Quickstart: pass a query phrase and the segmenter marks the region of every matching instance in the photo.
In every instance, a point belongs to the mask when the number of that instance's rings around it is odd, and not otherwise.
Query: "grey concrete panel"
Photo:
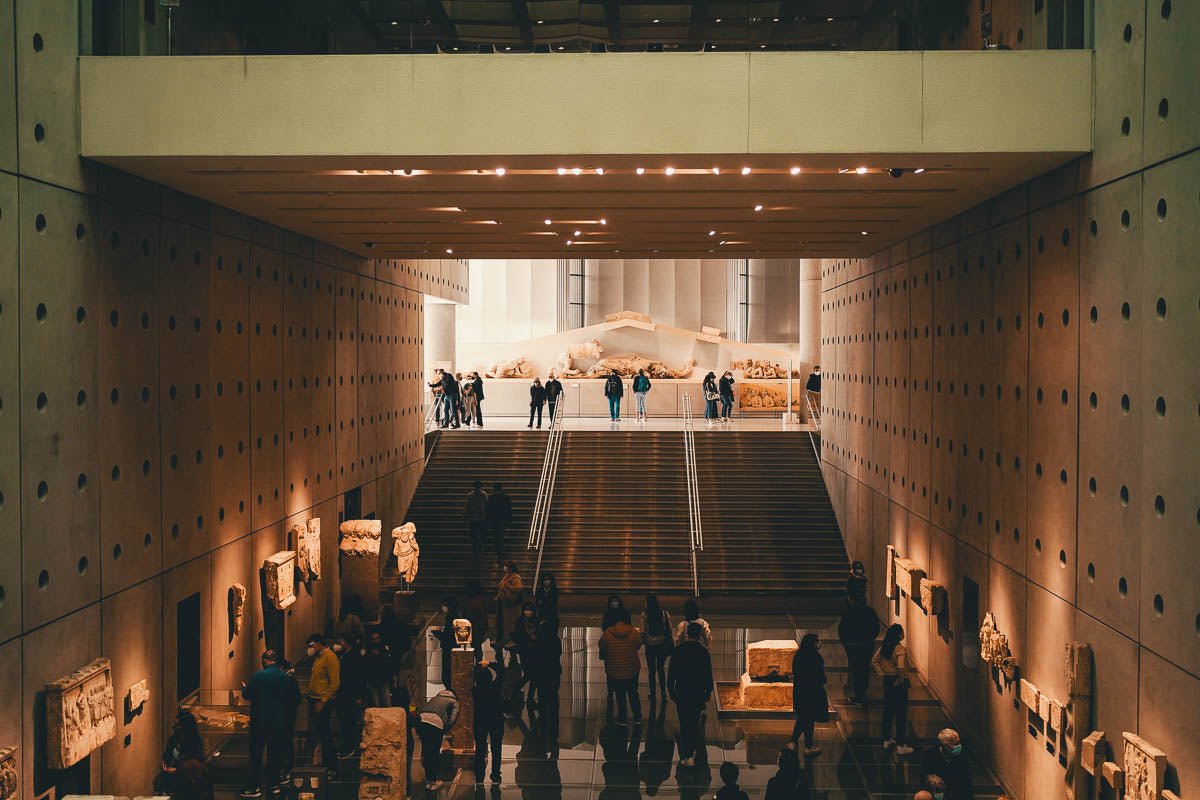
[[[1158,5],[1144,0],[1109,0],[1094,7],[1095,93],[1094,151],[1083,169],[1084,186],[1095,186],[1136,170],[1142,163],[1143,117],[1142,112],[1145,76],[1147,7]]]
[[[1130,690],[1139,684],[1139,650],[1136,641],[1128,638],[1082,611],[1075,611],[1075,640],[1090,643],[1094,660],[1093,674],[1092,723],[1094,729],[1106,731],[1135,731],[1138,724],[1138,693]]]
[[[283,395],[284,463],[286,486],[284,510],[291,516],[313,505],[315,478],[312,462],[312,454],[315,435],[310,430],[312,415],[312,400],[316,390],[312,369],[313,348],[311,334],[312,262],[301,257],[288,255],[284,259],[283,319],[282,350],[284,386]]]
[[[201,556],[164,572],[161,579],[162,591],[162,666],[161,683],[163,700],[158,707],[163,732],[169,731],[180,700],[178,681],[178,666],[179,638],[177,609],[180,602],[196,594],[200,594],[200,630],[208,634],[200,636],[201,692],[212,688],[212,673],[204,668],[212,660],[214,622],[212,617],[211,584],[211,554]],[[256,625],[247,603],[247,626]]]
[[[312,402],[312,423],[314,439],[313,461],[316,487],[314,497],[319,501],[328,500],[336,491],[335,475],[337,467],[335,397],[335,354],[336,344],[335,313],[336,270],[314,263],[310,312],[312,316],[313,338],[313,366],[314,392]]]
[[[909,397],[909,508],[929,519],[931,497],[932,435],[932,397],[933,345],[931,337],[932,305],[933,296],[930,281],[932,260],[927,254],[910,261],[909,287],[910,326],[909,331],[910,352]]]
[[[251,536],[246,536],[218,548],[210,554],[211,582],[207,599],[213,627],[210,632],[211,650],[208,665],[211,686],[218,691],[239,689],[241,684],[260,664],[259,658],[263,647],[256,637],[258,625],[252,616],[248,597],[245,608],[241,633],[235,635],[229,612],[229,592],[235,582],[249,589],[257,583],[257,566],[251,559]]]
[[[0,170],[16,173],[17,169],[17,110],[15,56],[15,40],[13,0],[0,0],[0,131],[4,132],[0,140]]]
[[[1150,165],[1200,146],[1200,85],[1195,80],[1195,42],[1200,39],[1200,9],[1192,4],[1148,0],[1146,11],[1144,126],[1143,165]]]
[[[1200,698],[1195,691],[1196,675],[1183,670],[1143,647],[1140,652],[1138,727],[1139,736],[1165,750],[1168,757],[1167,782],[1180,797],[1200,790],[1200,750],[1192,745],[1200,736]]]
[[[339,271],[336,275],[336,299],[335,316],[337,337],[335,354],[336,374],[336,443],[337,451],[336,484],[338,492],[343,492],[358,485],[358,436],[357,432],[358,402],[358,357],[357,339],[359,334],[357,301],[355,297],[357,290],[357,278],[348,273]]]
[[[250,435],[251,469],[251,525],[255,530],[283,518],[284,498],[283,342],[284,338],[282,305],[284,280],[282,255],[279,251],[252,244],[250,252],[250,322],[249,326],[250,358]]]
[[[989,680],[987,711],[990,737],[985,744],[989,755],[1013,792],[1022,797],[1026,796],[1026,717],[1019,704],[1018,695],[1019,688],[1016,682],[1007,682]],[[988,586],[985,605],[980,609],[993,613],[999,631],[1008,636],[1013,655],[1018,664],[1024,664],[1029,652],[1027,633],[1027,580],[993,559],[989,564]],[[985,664],[978,668],[990,673]]]
[[[1064,663],[1064,644],[1077,640],[1073,608],[1069,602],[1031,582],[1026,582],[1028,611],[1027,647],[1020,674],[1037,686],[1040,692],[1063,703],[1068,701]],[[1034,715],[1033,724],[1027,727],[1024,738],[1025,750],[1025,778],[1027,787],[1062,786],[1064,771],[1058,758],[1064,755],[1060,744],[1052,729]],[[1015,713],[1024,720],[1026,715],[1023,707]],[[1037,796],[1041,790],[1034,789]]]
[[[15,176],[0,173],[0,340],[9,343],[19,342],[20,325],[18,273],[18,182]],[[20,450],[16,447],[2,447],[0,451],[0,525],[0,548],[9,553],[19,552],[21,544],[20,510],[22,503]],[[19,414],[21,399],[19,388],[20,352],[17,346],[0,347],[0,441],[20,442]],[[21,633],[21,559],[13,558],[0,561],[0,579],[4,600],[0,607],[0,642]]]

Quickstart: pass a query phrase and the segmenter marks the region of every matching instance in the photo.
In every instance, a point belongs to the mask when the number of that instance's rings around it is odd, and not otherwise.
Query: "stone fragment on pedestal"
[[[361,755],[359,765],[362,776],[359,787],[359,800],[404,800],[407,792],[406,758],[407,738],[407,717],[405,708],[369,708],[364,713],[364,722],[361,741]]]
[[[1101,771],[1104,782],[1112,788],[1114,795],[1119,798],[1124,796],[1124,773],[1120,766],[1113,762],[1105,761],[1102,765]]]
[[[793,640],[765,640],[748,644],[746,650],[747,672],[751,680],[790,681],[792,677],[792,662],[799,645]]]
[[[473,649],[456,649],[451,651],[451,688],[457,699],[459,706],[459,714],[457,722],[450,732],[449,741],[451,748],[461,751],[474,751],[473,726],[473,695],[475,656]]]
[[[790,710],[792,706],[792,682],[753,682],[748,674],[743,673],[740,679],[739,694],[744,708],[755,710]]]

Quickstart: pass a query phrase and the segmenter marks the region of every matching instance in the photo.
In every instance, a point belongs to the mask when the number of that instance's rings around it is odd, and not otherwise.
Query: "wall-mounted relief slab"
[[[921,605],[930,615],[937,616],[941,614],[945,608],[946,594],[946,589],[944,585],[925,578],[920,578],[920,599]]]
[[[344,555],[368,557],[377,556],[380,551],[380,544],[382,525],[380,520],[349,520],[342,523],[339,528],[341,535],[339,549]]]
[[[234,583],[229,588],[227,595],[228,604],[229,626],[232,638],[241,634],[243,628],[245,612],[245,604],[247,596],[247,590],[245,586],[239,583]]]
[[[18,793],[18,783],[17,760],[18,749],[15,745],[7,747],[0,747],[0,800],[16,800]]]
[[[130,687],[127,692],[126,697],[127,711],[132,714],[138,712],[149,699],[148,679],[142,679]]]
[[[979,634],[981,649],[981,659],[993,668],[999,670],[1009,681],[1014,678],[1017,666],[1010,649],[1007,636],[998,632],[994,615],[988,611]]]
[[[1167,759],[1165,752],[1155,747],[1135,734],[1123,731],[1124,747],[1124,800],[1163,800],[1163,788]]]
[[[1040,693],[1037,687],[1029,681],[1025,679],[1021,679],[1019,683],[1019,697],[1022,704],[1035,713],[1038,713],[1039,707]]]
[[[321,523],[319,518],[308,519],[304,524],[296,524],[292,526],[290,533],[296,552],[296,567],[301,579],[306,582],[321,579],[321,560],[320,537]]]
[[[291,606],[296,600],[294,581],[295,581],[295,570],[296,552],[291,550],[278,552],[265,559],[263,566],[267,596],[275,608],[281,611]]]
[[[897,552],[894,546],[888,544],[885,565],[885,579],[884,590],[886,599],[895,599],[897,582],[896,567]]]
[[[59,771],[76,764],[94,750],[113,738],[116,732],[115,697],[111,677],[111,664],[108,658],[99,658],[67,676],[46,685],[46,733],[48,767]]]

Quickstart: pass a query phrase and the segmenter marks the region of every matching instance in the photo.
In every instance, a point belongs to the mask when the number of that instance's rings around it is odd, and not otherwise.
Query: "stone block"
[[[474,746],[473,735],[473,694],[475,657],[473,650],[464,650],[456,649],[451,652],[451,685],[459,705],[459,714],[457,722],[449,733],[449,743],[452,749],[462,751],[473,751]]]
[[[885,562],[885,573],[884,594],[887,599],[895,599],[897,582],[896,567],[897,552],[894,546],[888,544]]]
[[[945,608],[946,590],[944,585],[925,578],[920,578],[920,599],[921,605],[930,615],[939,616]]]
[[[148,679],[143,679],[129,687],[127,694],[127,705],[130,713],[140,710],[149,698]]]
[[[359,767],[362,774],[359,787],[359,800],[404,800],[407,790],[406,779],[407,716],[405,708],[370,708],[365,711],[360,748],[361,753]]]
[[[1124,776],[1125,782],[1123,795],[1126,800],[1162,800],[1162,796],[1167,759],[1166,754],[1135,734],[1123,731],[1124,747]]]
[[[901,593],[916,601],[920,598],[920,582],[926,573],[910,559],[898,558],[895,561],[895,569],[897,585]]]
[[[1064,730],[1065,712],[1064,705],[1057,700],[1047,698],[1048,716],[1045,718],[1049,727],[1056,731],[1063,732]]]
[[[981,650],[981,659],[993,668],[998,670],[1010,680],[1015,676],[1016,664],[1011,652],[1007,637],[997,630],[995,619],[993,613],[989,612],[985,616],[984,623],[979,634]]]
[[[339,549],[344,555],[374,557],[379,555],[382,524],[380,520],[349,520],[342,523],[339,528],[341,536],[339,544]]]
[[[798,649],[798,645],[795,641],[785,640],[766,640],[748,644],[746,650],[746,671],[752,680],[777,680],[790,681],[792,677],[792,661]]]
[[[1040,693],[1036,686],[1029,681],[1022,678],[1019,683],[1019,697],[1022,704],[1035,713],[1038,711],[1039,699]]]
[[[230,587],[227,594],[229,622],[229,627],[231,634],[231,638],[240,635],[243,628],[247,590],[245,586],[239,583],[233,583]]]
[[[1120,766],[1113,762],[1106,761],[1102,763],[1101,771],[1102,777],[1105,783],[1111,787],[1115,796],[1120,797],[1124,795],[1124,776],[1123,771]]]
[[[1089,643],[1073,642],[1066,645],[1065,673],[1066,677],[1068,694],[1072,697],[1090,696],[1092,679],[1092,650]]]
[[[50,769],[61,770],[72,766],[116,735],[115,698],[111,677],[111,666],[108,658],[99,658],[69,675],[46,685],[46,737],[48,765]]]
[[[1081,750],[1081,763],[1084,770],[1089,774],[1098,778],[1101,774],[1106,746],[1105,732],[1101,731],[1094,731],[1083,739]]]
[[[18,781],[17,758],[18,750],[17,746],[0,747],[0,800],[16,800],[19,786]]]
[[[792,684],[788,682],[777,683],[763,682],[753,682],[748,674],[743,674],[740,679],[739,696],[743,707],[750,710],[790,710],[792,706]]]
[[[296,601],[295,588],[295,571],[296,555],[295,551],[286,550],[278,552],[270,556],[264,561],[263,568],[265,575],[265,584],[268,597],[276,609],[282,611],[288,608]]]
[[[1050,708],[1052,700],[1049,696],[1043,693],[1038,694],[1037,713],[1039,717],[1044,720],[1049,721],[1050,717]]]
[[[296,524],[292,526],[291,533],[296,551],[296,567],[302,580],[307,582],[321,578],[320,518],[313,518],[308,520],[303,524]]]

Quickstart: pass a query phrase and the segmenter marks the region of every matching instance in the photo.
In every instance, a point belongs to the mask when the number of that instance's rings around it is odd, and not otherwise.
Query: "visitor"
[[[745,791],[740,788],[737,783],[740,771],[736,764],[729,762],[724,762],[719,769],[719,775],[724,786],[715,793],[715,800],[749,800],[748,796]]]
[[[821,367],[818,365],[814,365],[813,370],[809,375],[807,379],[805,389],[811,405],[812,412],[815,416],[815,420],[819,425],[820,417],[821,373]]]
[[[944,728],[938,734],[938,744],[925,752],[921,763],[923,781],[937,775],[944,783],[944,800],[973,800],[974,796],[970,765],[963,752],[963,747],[959,733],[952,728]]]
[[[314,749],[319,741],[321,752],[321,763],[325,767],[327,779],[332,779],[338,775],[336,755],[331,722],[334,709],[333,701],[340,686],[340,662],[335,653],[327,647],[325,638],[321,634],[315,633],[309,636],[306,642],[306,654],[312,661],[307,694],[309,729],[307,736],[307,750],[311,762]]]
[[[445,736],[452,728],[458,719],[459,705],[455,694],[448,689],[444,689],[424,703],[418,714],[417,732],[421,742],[422,752],[421,756],[426,790],[435,791],[443,784],[438,778],[442,744]]]
[[[865,568],[862,561],[856,560],[852,562],[851,570],[846,582],[846,591],[847,601],[852,603],[855,598],[859,598],[865,601],[867,597],[868,580],[865,574]]]
[[[554,573],[546,572],[541,577],[540,582],[535,591],[535,607],[538,618],[542,621],[553,621],[557,627],[559,619],[559,592]]]
[[[648,671],[649,695],[652,703],[657,696],[656,685],[661,686],[666,694],[666,677],[665,666],[674,644],[670,613],[663,610],[655,594],[647,594],[645,600],[645,608],[641,616],[641,628],[645,645],[645,652]]]
[[[443,422],[445,411],[445,398],[443,386],[443,372],[440,368],[435,370],[433,382],[427,384],[431,392],[432,400],[431,400],[435,413],[435,422],[438,427],[444,427]]]
[[[467,496],[464,508],[464,520],[468,529],[472,550],[475,554],[482,551],[482,542],[487,526],[487,511],[488,495],[482,490],[482,481],[476,480],[473,485],[473,489]]]
[[[411,774],[411,765],[415,749],[414,742],[414,737],[419,720],[416,710],[412,703],[412,698],[410,690],[404,684],[397,687],[395,699],[395,707],[404,709],[406,720],[406,739],[405,758],[406,762],[405,783],[406,787],[411,787],[412,783]]]
[[[512,630],[511,645],[514,655],[509,661],[510,669],[520,664],[521,678],[513,687],[512,697],[515,715],[520,716],[520,691],[528,685],[533,684],[529,691],[527,703],[531,717],[534,704],[533,697],[536,691],[536,686],[533,682],[534,661],[539,627],[533,602],[525,602]]]
[[[547,399],[547,395],[545,387],[541,383],[540,378],[535,377],[529,391],[530,395],[530,416],[527,428],[533,428],[535,416],[537,421],[537,428],[542,428],[542,413],[544,405]]]
[[[334,702],[340,728],[341,748],[336,755],[339,760],[346,760],[353,757],[357,751],[363,710],[366,704],[368,684],[365,661],[366,647],[361,643],[356,645],[340,640],[334,640],[333,646],[340,658],[340,683]]]
[[[471,372],[472,380],[472,386],[475,402],[475,422],[478,428],[483,428],[483,423],[482,403],[485,398],[483,381],[478,371]]]
[[[681,766],[695,766],[695,758],[700,737],[701,715],[709,700],[713,686],[712,664],[709,649],[702,643],[706,632],[700,624],[692,623],[686,628],[685,639],[673,652],[670,661],[667,684],[668,695],[675,704],[679,723],[679,749]]]
[[[487,599],[484,595],[481,584],[476,580],[471,580],[466,583],[465,592],[466,598],[461,605],[461,615],[472,624],[472,645],[475,652],[475,660],[482,660],[483,654],[482,646],[487,637],[489,621]],[[496,640],[500,640],[500,633],[497,632]]]
[[[512,520],[512,505],[511,498],[505,493],[501,484],[497,483],[493,485],[493,492],[488,499],[486,511],[487,526],[493,541],[497,564],[502,563],[507,529]]]
[[[336,643],[335,652],[340,652],[341,642],[354,646],[363,641],[365,636],[365,629],[362,621],[365,614],[362,598],[356,594],[350,594],[344,600],[338,614],[334,619],[330,633],[332,642]]]
[[[767,781],[764,800],[807,800],[810,796],[810,788],[806,777],[801,770],[798,755],[794,749],[785,747],[780,750],[777,761],[778,769],[777,773]]]
[[[392,699],[393,667],[391,654],[379,630],[372,630],[368,635],[363,661],[364,672],[366,680],[366,707],[381,708],[390,708]]]
[[[562,384],[558,379],[555,372],[551,370],[545,386],[546,397],[550,422],[550,427],[554,426],[556,418],[556,411],[558,403],[564,392]]]
[[[538,699],[539,719],[543,728],[542,733],[551,742],[556,742],[558,738],[559,696],[562,668],[561,664],[562,644],[558,634],[557,618],[539,620],[537,635],[534,643],[529,676]]]
[[[468,429],[473,426],[477,412],[477,401],[475,395],[475,385],[473,379],[468,379],[461,382],[462,422]]]
[[[250,681],[242,685],[242,696],[249,701],[249,767],[247,788],[242,797],[260,797],[263,790],[270,790],[280,784],[283,773],[286,742],[294,734],[291,725],[301,698],[296,680],[283,670],[277,651],[267,649],[261,657],[262,668],[251,676]],[[262,770],[264,750],[266,752],[267,770],[264,777]]]
[[[154,791],[159,794],[172,794],[183,781],[180,769],[188,759],[204,759],[204,746],[195,718],[191,712],[181,709],[175,716],[172,722],[172,731],[163,750],[160,762],[160,771],[153,781]],[[254,773],[252,763],[250,780],[246,791],[242,793],[242,797],[259,797],[263,794],[258,789],[258,782]],[[252,715],[251,720],[252,738],[254,727],[254,719]]]
[[[295,764],[295,739],[294,734],[299,708],[303,700],[293,666],[283,655],[278,655],[278,662],[280,667],[296,687],[297,704],[291,707],[285,723],[285,728],[288,732],[282,743],[282,772],[279,783],[291,782],[291,773]]]
[[[619,374],[614,369],[605,380],[604,389],[604,395],[607,399],[609,408],[611,421],[616,422],[620,422],[620,408],[624,390],[623,382]]]
[[[504,562],[496,596],[497,606],[495,645],[499,648],[504,645],[511,636],[512,631],[518,622],[525,595],[523,580],[518,566],[513,560]]]
[[[697,599],[689,599],[684,602],[684,620],[677,625],[675,633],[675,642],[677,646],[685,640],[689,626],[693,623],[700,625],[703,632],[702,643],[705,647],[711,647],[711,629],[709,623],[702,618]]]
[[[610,689],[615,696],[617,712],[615,722],[619,725],[627,724],[627,699],[632,715],[633,725],[640,724],[642,718],[638,687],[640,668],[639,650],[642,644],[640,631],[630,624],[631,618],[628,610],[622,609],[616,622],[606,629],[600,640],[599,647],[600,658],[604,661],[607,681]]]
[[[401,622],[393,604],[383,604],[380,608],[380,619],[373,627],[380,635],[390,659],[390,671],[393,676],[399,672],[403,656],[411,649],[414,630],[410,621]],[[416,604],[416,595],[406,595],[401,602],[407,617],[415,618],[415,608],[410,615],[410,603]]]
[[[720,414],[721,421],[729,424],[734,402],[734,379],[731,371],[726,370],[720,379],[718,390],[721,405]]]
[[[458,602],[456,597],[448,596],[443,599],[441,606],[441,611],[443,615],[443,625],[439,628],[431,628],[428,635],[439,642],[441,654],[441,679],[443,687],[451,689],[451,653],[457,644],[453,626],[454,619],[458,618]]]
[[[625,608],[623,601],[618,595],[613,594],[608,597],[605,610],[602,619],[601,628],[602,632],[605,631],[619,620]]]
[[[921,781],[922,790],[931,796],[935,800],[943,800],[946,796],[946,785],[944,780],[937,774],[926,774]]]
[[[848,667],[850,692],[848,702],[852,704],[865,704],[869,683],[871,664],[875,641],[880,631],[880,622],[874,610],[867,605],[864,597],[855,595],[843,615],[838,626],[839,639],[845,652]]]
[[[171,795],[172,800],[215,800],[215,790],[207,766],[203,757],[189,754],[180,764],[177,770],[175,785]]]
[[[651,383],[649,379],[646,375],[644,369],[639,369],[633,380],[632,389],[634,393],[636,401],[636,418],[638,422],[645,423],[647,418],[646,407],[646,401],[648,393],[651,388]]]
[[[442,384],[444,408],[444,414],[442,427],[452,427],[456,429],[460,427],[458,412],[459,404],[459,384],[454,375],[446,371],[442,371]]]
[[[815,722],[828,722],[828,698],[824,687],[827,681],[823,660],[819,652],[820,646],[819,637],[814,633],[808,633],[803,636],[792,662],[793,711],[796,717],[788,747],[798,750],[798,743],[802,737],[805,743],[804,755],[808,757],[819,755],[822,751],[815,743]]]
[[[472,692],[473,705],[474,769],[476,785],[483,785],[486,770],[490,743],[491,765],[491,780],[494,785],[501,783],[501,751],[504,732],[504,717],[502,711],[501,689],[502,683],[502,666],[497,662],[489,662],[485,660],[478,663],[475,668]]]
[[[464,424],[468,423],[468,418],[465,410],[464,399],[464,389],[466,385],[461,372],[456,372],[454,376],[458,389],[456,412],[459,420]]]
[[[883,679],[883,747],[887,749],[894,746],[896,755],[909,755],[914,749],[906,745],[907,733],[908,696],[909,682],[906,650],[902,642],[904,635],[903,627],[898,623],[890,626],[884,636],[881,645],[872,658],[872,670]]]
[[[710,371],[705,376],[702,383],[702,390],[705,402],[705,415],[706,424],[711,427],[715,422],[717,418],[717,405],[720,395],[714,372]]]

